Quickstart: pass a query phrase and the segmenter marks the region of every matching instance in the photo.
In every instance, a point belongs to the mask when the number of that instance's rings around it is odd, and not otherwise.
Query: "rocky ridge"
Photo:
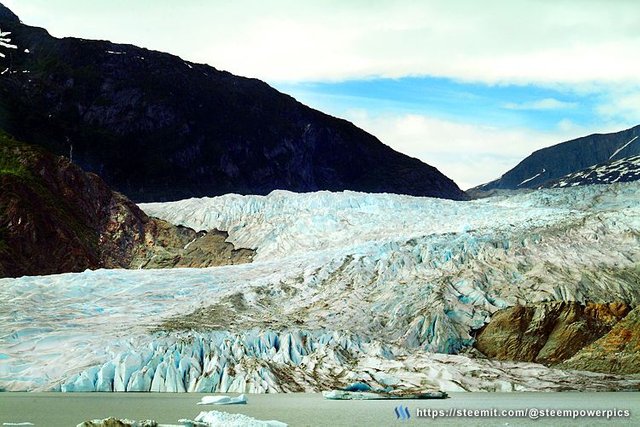
[[[95,174],[86,173],[66,158],[51,155],[40,148],[20,143],[5,133],[0,133],[0,277],[51,274],[101,268],[178,267],[222,265],[250,261],[253,253],[249,250],[235,250],[232,244],[226,242],[226,234],[214,231],[198,233],[190,228],[172,225],[165,221],[149,217],[123,195],[113,191]]]

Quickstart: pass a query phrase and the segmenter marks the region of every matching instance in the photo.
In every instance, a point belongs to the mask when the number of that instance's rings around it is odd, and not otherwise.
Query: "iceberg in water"
[[[199,405],[207,405],[214,404],[218,405],[241,404],[247,404],[247,398],[245,394],[241,394],[237,397],[223,396],[203,396],[200,402],[196,403]]]
[[[210,426],[241,427],[287,427],[287,424],[279,421],[273,420],[263,421],[241,414],[233,414],[216,411],[209,411],[207,412],[202,412],[196,416],[194,420],[183,419],[179,420],[185,427],[198,426],[206,427]]]

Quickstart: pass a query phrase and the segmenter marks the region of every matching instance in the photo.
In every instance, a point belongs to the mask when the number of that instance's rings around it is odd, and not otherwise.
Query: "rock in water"
[[[158,422],[151,420],[146,420],[136,421],[125,419],[119,419],[112,417],[100,420],[101,419],[86,421],[76,426],[78,427],[158,427]]]

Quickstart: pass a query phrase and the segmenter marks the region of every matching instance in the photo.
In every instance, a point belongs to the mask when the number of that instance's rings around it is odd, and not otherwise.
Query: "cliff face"
[[[519,305],[502,310],[496,313],[488,324],[477,334],[475,347],[488,357],[503,360],[525,361],[552,364],[566,360],[582,349],[606,334],[622,319],[629,313],[629,305],[622,303],[601,304],[589,303],[584,305],[574,302],[552,302],[525,306]]]
[[[145,266],[162,267],[197,265],[216,265],[250,261],[251,251],[235,251],[232,245],[224,241],[224,235],[200,233],[185,227],[176,227],[164,221],[150,218],[124,196],[111,190],[98,176],[85,172],[65,158],[51,155],[39,148],[20,143],[5,134],[0,134],[0,277],[12,277],[24,275],[41,275],[101,268],[124,268]],[[199,252],[183,248],[194,240],[195,248],[202,247],[201,239],[212,242]]]
[[[568,360],[558,366],[565,369],[575,369],[618,374],[640,374],[640,307],[636,307],[607,334],[578,352]]]
[[[40,145],[59,155],[73,156],[73,161],[88,171],[97,173],[112,187],[136,201],[163,201],[229,193],[266,194],[276,189],[305,192],[318,190],[384,192],[461,199],[467,197],[453,182],[433,167],[397,152],[349,122],[316,111],[277,91],[261,81],[232,75],[209,66],[187,62],[175,56],[132,46],[70,38],[55,39],[44,30],[23,25],[0,5],[0,29],[8,31],[17,49],[7,49],[0,65],[8,70],[0,77],[0,127],[23,141]]]

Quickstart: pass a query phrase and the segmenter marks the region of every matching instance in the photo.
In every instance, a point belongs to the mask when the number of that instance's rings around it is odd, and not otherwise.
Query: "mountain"
[[[86,269],[108,268],[204,266],[228,264],[251,261],[251,251],[234,249],[233,245],[225,242],[227,234],[218,232],[200,232],[184,227],[176,227],[164,221],[149,217],[124,196],[112,191],[96,174],[87,174],[67,159],[49,154],[44,149],[21,143],[0,131],[0,277],[12,277],[82,271]]]
[[[209,66],[185,61],[175,56],[128,45],[71,38],[55,39],[43,29],[26,26],[5,7],[0,4],[0,31],[12,33],[7,36],[14,48],[0,48],[6,56],[0,61],[0,127],[21,140],[42,146],[57,154],[67,156],[84,169],[98,174],[112,187],[136,201],[162,201],[229,193],[266,194],[276,189],[304,192],[319,190],[348,190],[397,193],[464,200],[467,196],[449,179],[433,167],[395,151],[353,124],[312,109],[258,80],[236,76]]]
[[[640,125],[620,132],[607,134],[595,134],[575,139],[536,151],[522,161],[515,167],[496,180],[475,188],[472,190],[488,191],[496,189],[508,189],[539,188],[549,181],[562,181],[565,176],[599,165],[620,160],[626,158],[640,155]]]

